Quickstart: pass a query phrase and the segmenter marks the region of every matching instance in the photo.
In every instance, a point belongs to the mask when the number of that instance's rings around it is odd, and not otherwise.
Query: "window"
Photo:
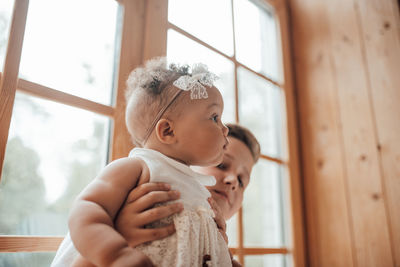
[[[0,47],[0,63],[6,62],[1,70],[0,159],[3,167],[0,185],[0,265],[20,265],[41,266],[49,265],[60,241],[66,232],[66,216],[72,199],[107,162],[127,154],[131,146],[122,115],[124,106],[123,93],[126,77],[132,69],[153,56],[167,55],[168,60],[184,63],[203,62],[220,77],[217,86],[222,92],[225,104],[223,121],[240,123],[250,129],[261,142],[262,156],[254,169],[241,211],[227,223],[231,250],[240,262],[248,266],[304,266],[302,225],[293,102],[286,20],[286,6],[284,1],[246,0],[195,1],[189,0],[149,1],[142,0],[132,1],[99,0],[79,1],[29,0],[8,0],[0,3],[0,43],[8,44],[9,50]]]
[[[1,45],[1,61],[5,63],[2,73],[2,90],[1,111],[5,108],[12,112],[10,117],[6,119],[7,112],[1,115],[2,136],[8,137],[6,150],[2,152],[2,171],[0,187],[0,235],[25,237],[32,241],[36,238],[42,245],[37,250],[45,250],[46,243],[58,241],[67,231],[67,218],[70,205],[76,196],[105,165],[109,157],[109,140],[114,111],[114,91],[119,48],[120,23],[118,2],[106,0],[74,1],[30,0],[28,8],[27,1],[2,1],[0,20],[3,24],[0,29],[1,42],[10,47],[7,54]],[[55,252],[39,253],[20,253],[3,253],[0,259],[0,266],[42,266],[49,266]],[[12,103],[3,98],[3,92],[9,95]],[[11,12],[14,3],[14,20],[11,24]],[[53,236],[53,239],[41,239],[37,236]],[[1,140],[3,151],[6,140]],[[87,20],[87,13],[91,13],[91,19]],[[10,37],[6,36],[10,28]],[[14,86],[9,86],[11,80]],[[18,41],[22,36],[23,42]]]
[[[289,89],[289,83],[284,79],[291,75],[284,72],[280,21],[284,19],[269,1],[233,0],[205,1],[169,0],[168,12],[167,51],[167,58],[173,62],[190,63],[203,62],[221,78],[216,85],[222,92],[225,104],[223,122],[237,122],[247,127],[255,134],[261,145],[261,158],[254,168],[250,185],[246,191],[243,206],[239,214],[228,221],[228,232],[231,249],[240,262],[248,266],[292,266],[292,234],[290,215],[291,205],[290,180],[295,170],[289,165],[290,149],[287,138],[286,99]]]

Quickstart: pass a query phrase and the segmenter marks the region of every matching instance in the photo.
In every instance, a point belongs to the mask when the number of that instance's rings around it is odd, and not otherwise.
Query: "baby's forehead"
[[[206,87],[206,91],[208,96],[206,98],[196,99],[192,99],[191,95],[191,91],[185,91],[181,92],[180,100],[179,101],[184,104],[203,103],[214,103],[219,105],[223,105],[223,99],[221,94],[217,87],[213,86],[211,87]],[[180,89],[176,88],[178,89],[176,90],[182,90]]]

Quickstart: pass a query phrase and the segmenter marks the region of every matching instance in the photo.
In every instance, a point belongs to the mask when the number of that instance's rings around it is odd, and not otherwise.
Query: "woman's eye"
[[[239,186],[242,187],[244,186],[241,176],[239,176],[237,177],[239,184]]]
[[[242,187],[243,187],[243,182],[241,178],[239,176],[238,178],[239,186]]]

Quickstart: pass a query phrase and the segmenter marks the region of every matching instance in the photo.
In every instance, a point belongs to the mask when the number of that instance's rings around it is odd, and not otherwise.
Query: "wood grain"
[[[341,138],[341,130],[334,76],[332,72],[330,53],[329,25],[326,19],[325,2],[312,0],[290,0],[292,37],[294,56],[296,86],[299,109],[299,121],[301,136],[301,147],[302,169],[304,184],[306,219],[307,246],[309,265],[317,267],[324,266],[353,266],[352,252],[351,225],[347,203],[347,190],[344,172],[345,168],[343,160],[343,146]]]
[[[400,77],[399,73],[400,65],[400,22],[398,1],[391,0],[383,1],[373,0],[364,2],[356,0],[356,11],[358,15],[361,35],[363,44],[364,60],[367,69],[371,107],[375,126],[376,141],[374,149],[378,151],[381,177],[383,186],[382,195],[376,195],[380,200],[385,202],[385,206],[388,216],[389,233],[391,240],[391,251],[393,255],[394,266],[400,266],[400,178],[400,142],[399,138],[400,134],[400,106],[398,102],[400,98]]]
[[[63,239],[63,237],[35,236],[0,236],[0,252],[45,252],[56,251]]]
[[[22,47],[28,8],[29,4],[29,0],[15,0],[14,7],[11,23],[3,72],[1,77],[0,86],[0,180],[5,155],[5,151],[7,142],[9,129],[16,91],[19,69]]]
[[[145,1],[141,0],[134,1],[128,0],[124,0],[123,3],[124,12],[123,23],[119,61],[118,77],[118,81],[116,97],[116,102],[114,118],[113,133],[111,138],[112,142],[111,148],[112,146],[111,161],[128,155],[133,146],[131,139],[126,127],[125,120],[125,106],[126,108],[125,97],[126,81],[131,71],[143,63],[143,42],[144,30],[145,8]]]

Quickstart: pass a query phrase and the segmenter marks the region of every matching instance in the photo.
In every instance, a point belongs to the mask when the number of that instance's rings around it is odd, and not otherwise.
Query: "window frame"
[[[252,0],[258,4],[271,6],[275,12],[281,44],[283,77],[280,83],[242,64],[236,60],[236,49],[234,40],[234,53],[232,57],[227,55],[168,21],[168,0],[109,0],[118,2],[123,8],[122,28],[115,102],[113,106],[104,105],[79,97],[18,78],[18,73],[28,8],[30,0],[15,0],[3,72],[0,76],[0,173],[2,169],[13,105],[16,91],[20,91],[38,97],[91,111],[97,114],[108,116],[113,122],[112,133],[110,137],[110,161],[122,157],[128,153],[132,146],[128,132],[126,131],[124,115],[125,102],[124,97],[125,82],[131,70],[147,60],[156,56],[165,56],[167,48],[167,29],[172,29],[192,40],[221,55],[234,63],[235,109],[236,122],[240,121],[239,115],[238,98],[237,68],[241,67],[277,86],[283,91],[285,98],[286,119],[284,133],[287,146],[285,159],[271,157],[267,155],[261,155],[261,159],[277,163],[287,168],[289,179],[288,198],[291,203],[287,213],[289,217],[290,239],[287,247],[278,248],[248,247],[243,246],[243,213],[241,208],[238,214],[238,246],[230,248],[232,254],[237,255],[240,263],[244,265],[244,256],[251,255],[286,254],[291,256],[294,266],[305,266],[305,251],[302,201],[297,131],[297,124],[289,31],[287,2],[283,0]],[[41,252],[56,251],[63,237],[57,236],[0,236],[0,252]],[[234,12],[232,7],[232,24],[234,28]]]

